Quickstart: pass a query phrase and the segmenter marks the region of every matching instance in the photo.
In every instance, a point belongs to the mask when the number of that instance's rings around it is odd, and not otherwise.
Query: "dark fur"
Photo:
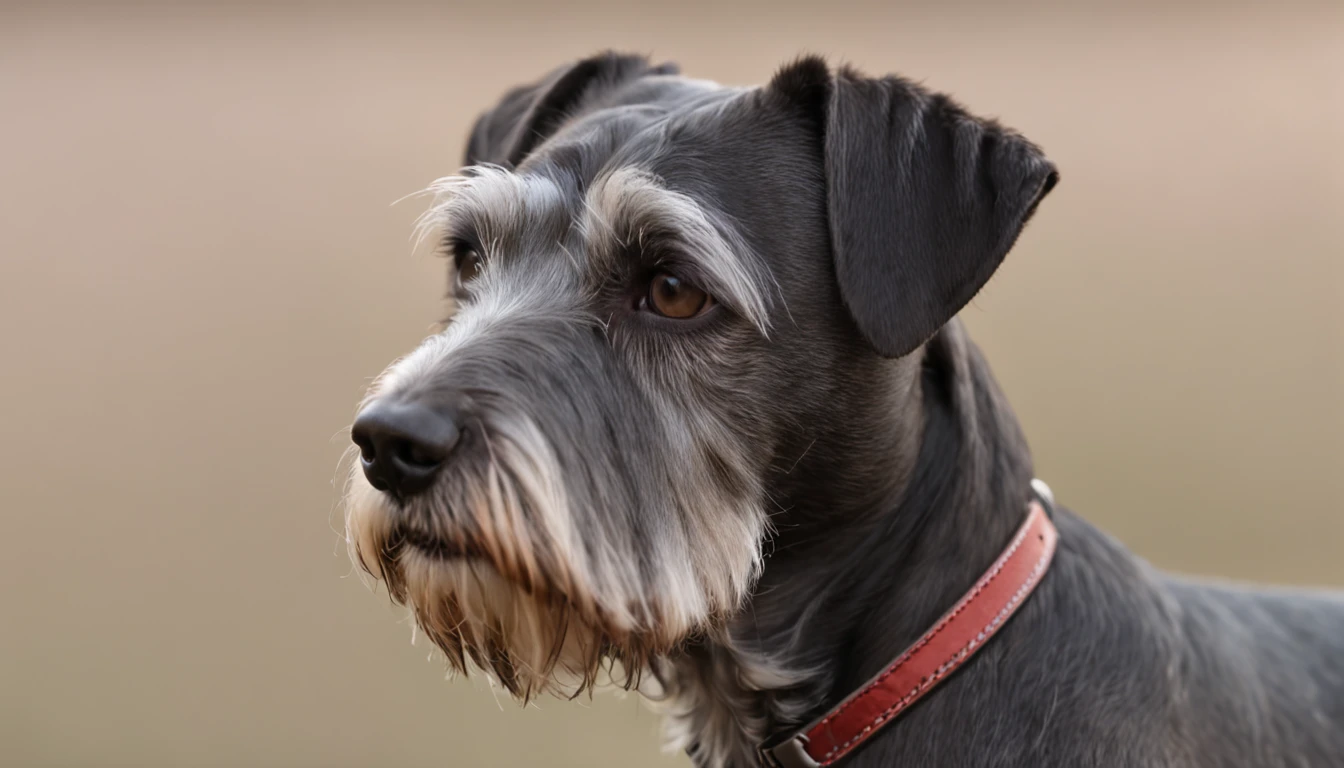
[[[981,357],[953,317],[990,277],[1057,176],[1038,148],[1015,134],[901,78],[868,79],[809,58],[787,67],[766,88],[734,91],[674,77],[636,57],[604,55],[555,72],[537,84],[517,89],[475,124],[466,159],[572,179],[580,191],[601,173],[627,164],[648,168],[671,188],[721,210],[773,279],[770,337],[751,333],[741,318],[726,312],[656,349],[694,356],[707,347],[733,357],[702,384],[732,411],[734,428],[752,437],[776,532],[766,544],[767,563],[747,605],[727,622],[726,634],[689,643],[678,652],[679,674],[711,678],[728,655],[762,658],[809,673],[788,689],[742,690],[732,706],[764,721],[767,734],[791,730],[832,705],[896,656],[972,584],[1020,524],[1033,470],[1025,439]],[[1059,507],[1060,549],[1041,586],[1012,621],[958,673],[844,763],[850,766],[1311,766],[1344,765],[1344,601],[1325,594],[1255,592],[1193,583],[1160,574],[1074,514]],[[708,760],[707,745],[691,745],[692,759]]]

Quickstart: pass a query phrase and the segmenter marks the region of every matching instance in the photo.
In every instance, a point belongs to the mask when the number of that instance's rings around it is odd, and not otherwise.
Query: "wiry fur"
[[[369,397],[447,397],[472,403],[468,428],[481,444],[458,460],[429,494],[398,504],[373,491],[357,470],[352,474],[347,525],[353,554],[368,572],[385,581],[393,598],[411,606],[421,627],[459,670],[469,661],[494,673],[508,690],[525,698],[544,688],[572,696],[593,685],[604,662],[619,662],[625,686],[634,684],[654,653],[664,653],[736,610],[758,573],[766,514],[755,472],[743,466],[741,436],[730,433],[717,408],[699,407],[683,377],[698,375],[689,359],[683,374],[641,366],[618,372],[601,359],[610,344],[629,359],[651,359],[667,352],[587,308],[600,288],[593,279],[613,268],[604,262],[637,227],[665,243],[668,216],[698,212],[685,233],[690,253],[723,288],[720,295],[763,320],[768,300],[724,238],[689,199],[659,188],[652,177],[630,171],[604,178],[572,203],[583,226],[569,228],[562,178],[522,177],[486,165],[432,184],[437,199],[428,220],[450,233],[470,230],[487,259],[470,298],[444,330],[381,375]],[[648,488],[625,509],[593,503],[620,485],[641,450],[644,469],[663,476],[662,488]],[[634,418],[646,419],[645,431],[630,434],[631,444],[601,460],[593,453],[597,441],[578,443],[579,436]],[[593,399],[593,390],[623,388],[627,401]],[[628,516],[637,510],[643,530],[632,528]],[[613,186],[628,193],[613,199]],[[519,391],[501,386],[512,379]]]
[[[663,716],[666,745],[671,750],[684,750],[698,766],[753,765],[756,749],[780,724],[804,722],[804,716],[816,707],[824,693],[819,684],[825,679],[824,671],[795,666],[796,658],[774,660],[762,653],[744,649],[726,633],[711,643],[692,644],[673,656],[656,658],[653,667],[656,683],[641,690]]]
[[[462,436],[431,488],[399,502],[351,472],[346,531],[353,558],[403,602],[457,670],[481,666],[521,700],[545,690],[572,696],[593,686],[604,668],[661,703],[671,739],[701,768],[752,767],[760,742],[795,730],[857,688],[910,644],[971,585],[1020,525],[1033,474],[1025,439],[985,362],[953,316],[993,273],[1057,176],[1039,149],[1016,134],[898,77],[871,79],[803,58],[760,89],[733,89],[678,77],[637,57],[604,53],[515,90],[475,124],[464,173],[440,180],[422,229],[479,252],[485,262],[446,329],[388,368],[365,402],[411,401],[458,417]],[[1255,592],[1183,581],[1161,574],[1061,506],[1055,510],[1059,549],[1039,587],[996,637],[930,695],[844,760],[844,765],[1344,766],[1344,600],[1327,594]],[[638,310],[637,300],[660,269],[707,288],[718,304],[694,319],[674,321]]]

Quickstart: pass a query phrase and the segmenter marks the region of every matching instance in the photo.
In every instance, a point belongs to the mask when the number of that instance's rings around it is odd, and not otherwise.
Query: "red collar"
[[[1052,560],[1058,535],[1040,500],[1029,501],[1027,518],[1000,556],[961,599],[910,647],[860,689],[787,740],[759,750],[765,765],[780,768],[818,768],[834,764],[891,722],[964,663],[1002,627],[1036,588]]]

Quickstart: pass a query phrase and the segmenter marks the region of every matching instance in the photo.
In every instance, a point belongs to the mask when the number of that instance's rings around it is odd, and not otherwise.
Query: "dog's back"
[[[1179,622],[1170,631],[1183,638],[1180,673],[1185,682],[1191,731],[1206,743],[1221,744],[1229,763],[1252,765],[1344,765],[1344,596],[1336,593],[1259,589],[1253,590],[1172,577],[1162,583],[1178,607]],[[1229,728],[1228,723],[1242,723],[1245,727]]]
[[[949,765],[983,765],[985,755],[1000,755],[998,765],[1197,766],[1344,766],[1344,595],[1339,593],[1245,588],[1175,576],[1157,570],[1087,522],[1060,507],[1056,514],[1061,546],[1050,576],[1005,636],[981,652],[994,659],[964,680],[955,680],[921,712],[912,712],[910,718],[929,721],[970,723],[953,738],[895,746],[886,759],[947,761]]]

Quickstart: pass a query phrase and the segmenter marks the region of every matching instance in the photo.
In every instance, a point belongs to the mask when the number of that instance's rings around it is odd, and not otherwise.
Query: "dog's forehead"
[[[712,154],[716,136],[714,124],[721,121],[743,89],[726,88],[711,82],[669,76],[647,77],[616,92],[570,119],[513,170],[487,164],[466,168],[462,176],[448,177],[431,188],[440,195],[430,219],[444,225],[449,238],[463,231],[475,233],[474,240],[507,241],[505,230],[531,230],[552,238],[590,212],[594,188],[633,169],[683,189],[704,181],[702,173],[693,174],[688,183],[680,184],[678,168],[687,156]]]
[[[565,123],[513,170],[490,165],[469,167],[446,191],[446,203],[438,206],[452,235],[454,229],[527,229],[553,236],[593,213],[595,200],[604,196],[604,187],[629,188],[628,181],[637,177],[694,195],[708,183],[703,162],[687,173],[688,159],[713,157],[722,138],[716,126],[730,120],[737,102],[746,89],[724,87],[712,82],[669,76],[643,78],[607,97],[601,104],[585,109]],[[478,226],[493,218],[492,227]]]
[[[710,127],[743,90],[724,87],[712,82],[678,77],[661,76],[643,79],[613,94],[606,102],[576,117],[563,126],[519,167],[519,172],[539,171],[553,175],[562,174],[572,181],[579,192],[586,191],[597,181],[624,167],[637,167],[657,173],[661,161],[676,153],[687,138],[688,127],[701,128],[704,135],[711,135]]]

